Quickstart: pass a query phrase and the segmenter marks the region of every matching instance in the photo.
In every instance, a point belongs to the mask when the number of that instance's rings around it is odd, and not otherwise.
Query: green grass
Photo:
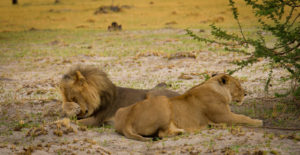
[[[147,52],[163,52],[167,53],[182,52],[194,50],[201,50],[204,46],[203,44],[193,40],[185,35],[183,31],[178,33],[173,31],[165,31],[154,33],[151,31],[141,31],[123,32],[109,33],[98,30],[44,30],[46,31],[18,32],[8,32],[0,33],[0,59],[1,63],[13,61],[11,60],[26,59],[52,57],[67,58],[67,57],[80,55],[113,56],[121,57],[128,56],[134,56],[138,53]]]
[[[221,52],[220,55],[225,52],[224,47],[207,44],[193,40],[192,38],[186,35],[184,29],[171,29],[149,30],[126,31],[116,32],[107,32],[103,30],[87,29],[73,29],[65,30],[58,29],[56,30],[41,30],[29,31],[7,32],[0,32],[0,64],[5,64],[17,60],[29,60],[26,62],[33,62],[30,60],[49,57],[63,58],[64,59],[69,57],[81,55],[94,56],[116,56],[120,58],[128,56],[134,56],[139,53],[150,52],[159,52],[169,54],[176,52],[182,52],[201,51],[208,50],[214,52]],[[195,33],[203,37],[211,37],[210,31],[207,27],[204,32],[198,32],[198,29],[194,29]],[[255,28],[250,28],[244,30],[250,37],[255,36],[256,30]],[[238,32],[237,28],[228,28],[228,32]],[[272,42],[272,37],[266,34],[267,42]],[[52,61],[51,63],[56,63]]]

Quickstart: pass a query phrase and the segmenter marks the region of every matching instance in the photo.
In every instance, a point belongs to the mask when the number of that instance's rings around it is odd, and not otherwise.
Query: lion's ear
[[[219,74],[215,73],[210,76],[213,77]]]
[[[154,98],[153,97],[153,95],[151,93],[147,93],[146,95],[146,99]]]
[[[228,83],[228,79],[227,75],[225,75],[221,76],[218,80],[218,81],[220,85],[224,85]]]
[[[82,84],[84,83],[86,79],[85,78],[81,73],[80,71],[76,71],[76,82],[78,82]]]

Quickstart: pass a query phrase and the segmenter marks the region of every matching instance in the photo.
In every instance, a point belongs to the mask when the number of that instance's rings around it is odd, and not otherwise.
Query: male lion
[[[62,108],[65,113],[69,116],[76,116],[80,119],[79,123],[89,126],[96,126],[104,123],[110,120],[118,109],[132,104],[143,100],[146,98],[146,94],[151,94],[155,96],[160,95],[164,95],[169,97],[178,96],[179,94],[175,92],[161,88],[159,85],[153,89],[148,90],[142,89],[135,89],[119,87],[114,85],[104,72],[95,67],[87,66],[77,66],[64,75],[60,83],[60,88],[63,100]]]
[[[127,107],[121,108],[116,112],[114,126],[115,124],[116,131],[124,135],[129,138],[143,141],[150,140],[142,136],[150,136],[156,134],[160,137],[169,136],[182,133],[184,131],[190,132],[201,128],[211,123],[217,123],[238,124],[256,126],[262,126],[262,120],[252,119],[243,115],[232,113],[230,109],[229,103],[233,101],[242,103],[244,98],[244,91],[241,87],[240,83],[230,75],[223,74],[219,74],[204,82],[192,88],[183,94],[183,95],[170,98],[163,96],[153,96],[149,95],[147,99]]]

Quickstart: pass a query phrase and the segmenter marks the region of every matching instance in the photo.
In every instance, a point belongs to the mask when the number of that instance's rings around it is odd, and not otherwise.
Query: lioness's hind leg
[[[132,131],[132,129],[128,129],[128,128],[124,130],[123,129],[123,134],[128,138],[141,141],[149,141],[153,139],[151,138],[147,138],[140,135]]]
[[[159,135],[158,135],[160,138],[168,136],[172,136],[179,135],[185,132],[185,131],[184,129],[180,129],[175,126],[173,122],[171,122],[166,130],[159,130]]]

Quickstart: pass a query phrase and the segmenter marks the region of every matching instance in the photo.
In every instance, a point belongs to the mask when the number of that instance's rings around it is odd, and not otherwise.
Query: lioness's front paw
[[[73,102],[65,102],[62,106],[62,108],[64,112],[68,117],[72,117],[76,116],[80,113],[81,109],[79,105],[77,103]]]
[[[256,127],[260,127],[263,126],[263,121],[262,120],[258,120],[257,118],[255,125]]]

